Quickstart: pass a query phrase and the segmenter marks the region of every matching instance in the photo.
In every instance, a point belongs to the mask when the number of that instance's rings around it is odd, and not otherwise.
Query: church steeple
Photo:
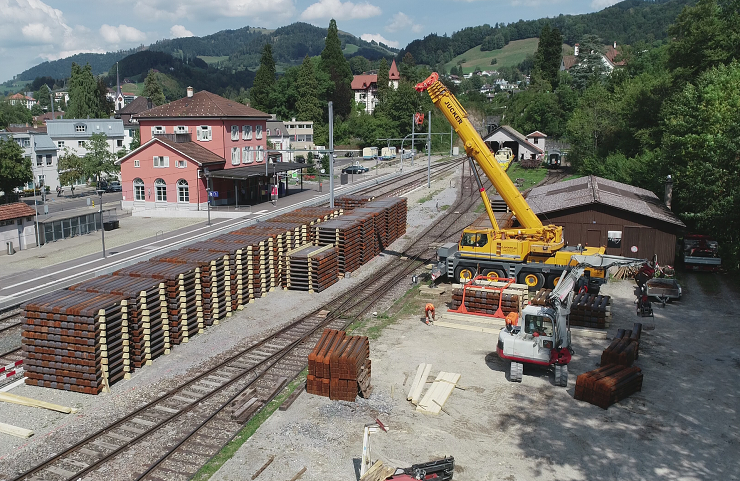
[[[115,111],[121,110],[124,106],[124,98],[121,91],[118,66],[118,62],[116,63],[117,75],[117,86],[115,102]]]

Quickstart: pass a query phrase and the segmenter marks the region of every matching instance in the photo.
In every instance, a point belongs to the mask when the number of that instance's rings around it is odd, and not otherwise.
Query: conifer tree
[[[319,93],[318,82],[315,75],[311,58],[307,54],[300,68],[298,76],[298,99],[296,104],[299,120],[313,121],[315,125],[321,122],[323,113],[318,95]]]
[[[333,101],[333,108],[336,115],[342,118],[347,118],[351,111],[352,106],[353,94],[351,88],[351,84],[353,77],[351,69],[348,62],[342,53],[341,42],[338,36],[338,28],[335,20],[331,19],[329,26],[325,43],[325,47],[321,54],[321,69],[328,74],[334,87],[327,93],[327,100]]]
[[[163,105],[166,101],[161,85],[159,83],[156,72],[150,70],[150,71],[145,79],[143,95],[147,98],[151,100],[153,105],[156,106]]]
[[[384,105],[388,98],[389,86],[389,68],[386,58],[381,58],[377,72],[377,95],[380,106]]]
[[[254,108],[266,111],[270,111],[270,94],[274,88],[276,82],[275,78],[276,70],[275,63],[272,54],[272,48],[269,43],[264,45],[259,67],[256,73],[252,87],[250,91],[250,98]]]
[[[84,68],[73,62],[71,70],[71,77],[69,83],[69,95],[70,99],[65,116],[68,118],[82,119],[87,118],[97,118],[100,109],[97,91],[97,83],[93,75],[91,66],[88,63]]]

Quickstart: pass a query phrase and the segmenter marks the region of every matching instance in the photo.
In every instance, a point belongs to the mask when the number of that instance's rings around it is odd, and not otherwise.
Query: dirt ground
[[[522,384],[507,382],[508,365],[495,355],[496,335],[427,326],[420,321],[420,314],[410,314],[423,300],[404,299],[400,317],[382,330],[378,338],[371,341],[373,392],[369,399],[355,403],[337,402],[303,393],[287,411],[275,413],[211,479],[238,480],[250,478],[274,454],[275,460],[257,479],[289,479],[306,466],[302,480],[357,480],[364,425],[377,418],[389,426],[391,431],[372,436],[372,457],[402,468],[451,454],[456,459],[455,481],[500,480],[740,480],[740,332],[735,327],[740,295],[721,282],[708,287],[706,277],[690,274],[683,277],[684,296],[681,302],[655,308],[655,319],[635,317],[632,281],[611,282],[601,292],[613,296],[613,317],[607,340],[574,337],[575,356],[570,366],[570,385],[565,389],[554,385],[552,373],[540,368],[525,368]],[[643,391],[605,410],[573,398],[576,375],[598,367],[601,352],[620,327],[630,329],[638,320],[644,323],[638,365],[644,372]],[[417,413],[405,398],[417,367],[420,362],[433,363],[431,380],[440,370],[461,373],[462,378],[445,405],[446,414],[431,416]]]

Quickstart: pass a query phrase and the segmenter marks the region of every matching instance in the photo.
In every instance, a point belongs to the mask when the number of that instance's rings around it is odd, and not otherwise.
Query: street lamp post
[[[99,212],[100,220],[101,236],[102,244],[103,258],[107,258],[105,246],[104,234],[103,211],[103,194],[106,190],[101,189],[101,183],[100,176],[98,176],[98,181],[96,191],[99,196]]]
[[[207,212],[208,220],[207,225],[210,226],[211,224],[210,210],[211,194],[210,182],[209,171],[207,167],[204,167],[203,172],[206,178],[207,205]]]

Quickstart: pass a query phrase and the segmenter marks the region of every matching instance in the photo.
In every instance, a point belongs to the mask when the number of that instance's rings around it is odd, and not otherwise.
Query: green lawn
[[[518,178],[524,179],[524,183],[519,189],[523,191],[530,188],[542,181],[547,175],[547,169],[542,167],[535,169],[522,169],[518,163],[512,163],[510,168],[506,171],[513,183]]]
[[[462,65],[464,73],[469,73],[474,71],[477,66],[482,70],[492,70],[498,67],[508,66],[516,66],[524,60],[527,54],[533,54],[537,48],[538,42],[538,38],[531,38],[516,41],[512,41],[502,49],[491,51],[481,51],[479,46],[475,47],[452,59],[445,67],[448,72],[450,68],[457,65],[460,60],[465,59],[465,61]],[[490,63],[494,56],[497,60],[497,64],[492,66]]]
[[[199,56],[197,57],[201,59],[204,61],[209,65],[217,63],[221,61],[223,61],[228,60],[229,56]]]
[[[345,47],[343,51],[344,54],[352,54],[358,51],[359,49],[360,48],[356,45],[352,44],[345,44]]]
[[[122,92],[128,94],[140,95],[143,90],[143,83],[126,83],[121,86]]]

